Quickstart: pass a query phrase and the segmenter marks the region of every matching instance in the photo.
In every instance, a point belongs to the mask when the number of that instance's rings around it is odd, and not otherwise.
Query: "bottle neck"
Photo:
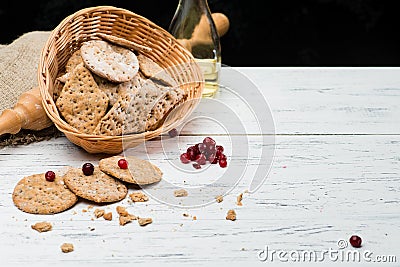
[[[208,5],[207,0],[180,0],[179,3],[180,6],[185,7],[191,7],[195,6],[203,9],[204,8],[208,9]]]

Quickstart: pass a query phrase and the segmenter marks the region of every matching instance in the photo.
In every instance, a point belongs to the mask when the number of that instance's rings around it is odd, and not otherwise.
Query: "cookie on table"
[[[112,176],[125,182],[134,184],[143,185],[151,184],[159,182],[161,179],[163,174],[161,170],[156,166],[150,162],[133,156],[122,157],[120,156],[113,156],[111,157],[104,158],[99,161],[99,168],[104,172]],[[120,159],[125,159],[128,164],[128,169],[123,169],[119,167],[118,162]]]
[[[25,212],[35,214],[55,214],[66,210],[73,206],[78,200],[77,196],[64,184],[63,178],[56,174],[55,180],[51,182],[47,181],[44,173],[42,174],[36,174],[25,177],[18,182],[14,189],[12,197],[14,203],[16,207]]]
[[[178,86],[177,82],[169,75],[167,71],[150,58],[146,56],[143,54],[139,54],[137,58],[138,58],[140,71],[142,72],[145,77],[157,80],[164,84],[165,85],[174,87]]]
[[[92,175],[86,175],[83,173],[81,168],[72,168],[68,170],[64,176],[64,181],[68,188],[78,196],[85,199],[99,203],[107,203],[119,201],[125,198],[127,194],[127,187],[120,181],[110,176],[103,172],[96,166]]]
[[[108,106],[108,96],[101,90],[100,90],[93,77],[90,71],[82,63],[75,67],[63,88],[56,102],[57,108],[68,123],[80,132],[88,134],[91,134],[100,120],[106,113]]]
[[[102,40],[91,40],[83,43],[80,49],[83,60],[87,68],[94,73],[113,82],[126,82],[130,80],[138,73],[139,67],[139,63],[135,53],[126,48],[112,44]]]

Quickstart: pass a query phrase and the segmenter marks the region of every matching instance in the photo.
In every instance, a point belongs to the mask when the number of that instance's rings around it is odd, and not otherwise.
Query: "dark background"
[[[231,23],[228,33],[221,38],[222,54],[222,63],[232,66],[400,66],[399,38],[400,30],[398,0],[258,0],[208,0],[211,12],[221,12],[227,15]],[[82,8],[99,5],[111,5],[128,9],[151,20],[167,30],[177,6],[178,0],[75,0],[35,0],[27,2],[2,0],[0,7],[0,43],[5,44],[9,43],[23,33],[34,30],[52,30],[65,17]]]

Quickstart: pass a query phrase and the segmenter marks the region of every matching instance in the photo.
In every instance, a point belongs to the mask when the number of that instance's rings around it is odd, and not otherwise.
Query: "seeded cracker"
[[[97,167],[95,167],[94,173],[88,176],[84,175],[80,168],[71,168],[64,176],[64,180],[66,185],[77,195],[85,199],[93,201],[99,203],[104,203],[115,202],[123,199],[127,194],[127,188],[124,184],[110,176],[104,173]]]
[[[81,54],[86,66],[94,73],[113,82],[126,82],[132,79],[137,73],[139,69],[139,63],[137,57],[133,52],[126,48],[119,46],[100,40],[92,40],[83,43],[81,47]]]
[[[100,135],[106,135],[113,136],[132,133],[140,133],[145,131],[148,117],[152,109],[160,99],[161,99],[168,93],[161,90],[153,84],[149,83],[145,83],[141,88],[139,84],[134,84],[125,90],[121,90],[118,100],[104,117],[100,121],[93,133]]]
[[[65,84],[56,102],[58,109],[68,123],[82,133],[91,134],[100,120],[105,115],[108,105],[108,98],[106,94],[100,90],[89,70],[82,64],[79,64],[73,71],[70,77]]]
[[[15,205],[21,210],[28,213],[37,214],[55,214],[66,210],[74,205],[78,200],[77,196],[66,187],[61,177],[57,175],[53,182],[46,181],[44,172],[43,174],[36,174],[25,177],[18,182],[14,189],[12,197]]]
[[[128,169],[123,169],[119,168],[118,164],[118,160],[123,157],[117,156],[113,156],[99,160],[99,168],[104,172],[112,176],[125,182],[134,184],[143,185],[155,183],[160,181],[163,174],[161,170],[156,166],[150,162],[145,160],[140,159],[133,156],[129,156],[125,157],[128,163]]]
[[[178,87],[174,88],[170,87],[160,87],[161,91],[166,92],[165,96],[157,102],[157,103],[152,109],[147,119],[146,128],[147,131],[157,129],[162,124],[165,117],[175,106],[183,100],[186,96],[184,91]]]
[[[167,71],[160,66],[150,58],[142,54],[139,54],[137,58],[138,58],[140,70],[143,74],[145,77],[153,79],[159,81],[165,85],[169,86],[176,87],[178,86],[177,82],[169,75]]]
[[[146,46],[138,44],[132,41],[127,40],[123,38],[118,37],[101,33],[96,33],[98,34],[96,35],[105,40],[124,47],[134,50],[141,51],[145,51],[150,52],[153,50],[152,49]]]

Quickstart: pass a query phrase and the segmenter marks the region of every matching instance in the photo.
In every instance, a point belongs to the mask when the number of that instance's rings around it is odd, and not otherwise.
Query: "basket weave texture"
[[[144,17],[125,9],[109,6],[98,6],[83,9],[65,18],[51,33],[41,52],[38,69],[38,81],[44,109],[57,128],[72,142],[90,153],[98,153],[117,154],[128,148],[133,147],[145,141],[156,137],[172,129],[181,123],[185,117],[191,113],[199,103],[204,85],[204,80],[200,69],[190,52],[180,45],[174,37],[165,30]],[[126,39],[151,48],[150,52],[140,51],[167,70],[187,94],[187,98],[184,104],[170,114],[164,124],[155,130],[137,134],[128,134],[120,136],[104,136],[85,134],[79,132],[65,121],[61,116],[56,107],[53,95],[55,86],[60,86],[56,78],[64,71],[67,60],[86,40],[98,39],[97,32]]]

